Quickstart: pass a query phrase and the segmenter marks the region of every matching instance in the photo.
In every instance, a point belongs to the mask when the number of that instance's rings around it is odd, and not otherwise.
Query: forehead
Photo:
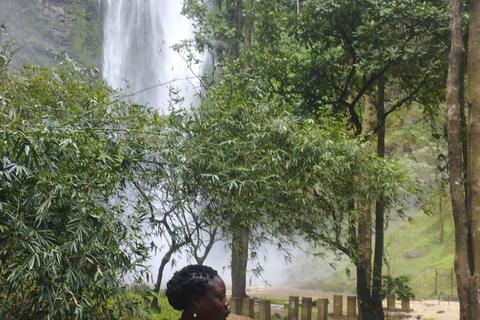
[[[223,294],[226,290],[225,284],[223,280],[218,276],[216,276],[216,277],[210,280],[207,284],[206,288],[208,291],[219,292],[223,292]]]

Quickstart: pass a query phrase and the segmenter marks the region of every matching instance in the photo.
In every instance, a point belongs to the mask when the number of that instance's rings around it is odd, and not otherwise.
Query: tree
[[[432,106],[439,104],[438,96],[432,93],[442,87],[443,75],[440,71],[445,62],[447,21],[445,6],[442,2],[378,1],[351,2],[347,1],[312,1],[304,1],[300,10],[292,3],[273,1],[254,2],[246,11],[253,31],[251,45],[227,66],[225,73],[236,76],[235,84],[250,81],[251,91],[244,91],[245,95],[282,96],[287,109],[307,117],[323,118],[327,116],[338,118],[347,117],[354,136],[359,136],[365,123],[372,128],[362,134],[367,140],[376,137],[377,153],[383,156],[387,117],[398,109],[415,101],[423,105],[427,113],[435,110]],[[375,220],[370,215],[368,203],[363,203],[358,198],[350,203],[351,208],[364,208],[363,218],[357,220],[359,225],[349,230],[356,233],[354,240],[358,246],[353,250],[345,250],[346,254],[356,263],[357,267],[360,306],[363,315],[369,319],[383,318],[380,295],[381,283],[385,206],[382,200],[374,205]],[[197,37],[197,48],[212,48],[222,20],[212,20],[206,15],[196,15],[200,27]],[[375,222],[375,253],[373,275],[371,275],[372,248],[371,243],[372,232],[370,226]],[[373,113],[374,117],[362,122],[362,106],[365,106],[365,114]],[[237,91],[244,90],[245,86],[237,86]],[[341,240],[337,248],[343,250]]]
[[[299,29],[291,31],[299,41],[289,58],[277,59],[285,66],[274,70],[287,70],[287,74],[270,72],[269,78],[276,80],[267,82],[266,90],[283,92],[286,96],[301,95],[301,101],[298,105],[298,112],[322,116],[343,114],[348,117],[350,127],[354,135],[363,135],[367,140],[376,137],[377,154],[385,157],[386,118],[396,110],[413,102],[423,104],[426,112],[432,112],[432,105],[439,104],[439,99],[429,93],[441,87],[443,77],[441,67],[445,60],[446,22],[445,8],[442,3],[405,2],[369,1],[353,4],[349,1],[306,1],[295,21]],[[385,207],[381,198],[373,206],[374,218],[370,215],[370,204],[359,201],[351,205],[358,205],[364,213],[357,226],[358,249],[360,256],[348,254],[357,267],[357,286],[361,315],[366,319],[384,319],[380,296],[383,254],[383,239],[385,219]],[[374,224],[375,252],[372,252],[372,224]],[[364,125],[371,127],[368,132]],[[365,118],[361,118],[363,109]]]
[[[340,248],[345,254],[353,254],[356,241],[351,226],[358,217],[358,210],[350,205],[354,199],[376,199],[384,193],[387,205],[402,193],[402,175],[394,164],[377,158],[369,149],[368,145],[347,137],[341,125],[326,120],[317,124],[313,120],[299,118],[288,112],[281,95],[262,98],[253,94],[256,86],[250,87],[249,79],[243,82],[237,80],[238,70],[232,63],[230,73],[225,72],[217,85],[208,89],[200,105],[189,110],[179,111],[172,115],[173,128],[168,136],[178,139],[175,150],[183,150],[177,158],[183,159],[184,175],[182,179],[188,186],[208,199],[215,199],[218,205],[210,219],[217,221],[231,235],[238,229],[248,230],[252,242],[264,242],[270,237],[302,235],[312,241],[333,248]]]
[[[139,237],[141,219],[132,214],[122,196],[122,191],[136,176],[137,164],[147,159],[156,140],[148,131],[161,128],[158,116],[143,107],[123,102],[109,87],[95,79],[95,71],[82,68],[67,57],[56,69],[28,66],[2,75],[0,87],[0,152],[2,156],[0,164],[0,248],[1,299],[0,314],[3,319],[90,319],[133,318],[138,303],[125,299],[122,287],[122,276],[141,264],[147,256],[147,249]]]
[[[195,40],[193,44],[197,52],[210,51],[212,70],[208,71],[202,82],[205,87],[213,84],[218,66],[228,65],[238,58],[243,50],[251,47],[252,25],[251,17],[248,12],[251,8],[252,0],[218,1],[212,4],[191,0],[184,3],[183,14],[196,22]],[[232,230],[232,242],[231,246],[232,252],[231,266],[232,282],[232,295],[236,297],[246,297],[246,277],[250,231],[247,227]],[[189,51],[190,42],[186,42],[180,49]],[[193,57],[190,53],[188,56]]]
[[[156,251],[165,249],[157,273],[157,277],[154,287],[154,295],[150,307],[159,311],[158,300],[164,270],[167,265],[182,249],[186,251],[189,258],[194,258],[198,264],[203,264],[213,245],[218,240],[217,233],[217,226],[200,214],[202,210],[207,210],[212,204],[186,192],[178,174],[178,170],[175,166],[179,161],[177,152],[168,142],[166,138],[167,143],[155,153],[162,162],[147,162],[142,171],[145,176],[133,182],[134,188],[129,190],[128,196],[137,199],[133,207],[150,230],[151,235],[165,240],[166,244],[161,247],[152,242],[152,250]]]
[[[469,259],[470,272],[469,279],[469,312],[471,319],[475,319],[479,317],[480,313],[480,306],[478,293],[480,274],[480,258],[479,256],[480,248],[480,188],[479,184],[480,178],[480,131],[478,124],[480,117],[480,58],[477,53],[480,48],[480,3],[476,2],[471,2],[469,9],[470,20],[469,21],[467,71],[468,78],[467,87],[468,88],[467,95],[468,117],[467,128],[467,187],[466,191],[467,215],[471,220],[470,226],[471,248],[467,251]]]
[[[478,255],[479,245],[478,226],[479,222],[478,203],[478,188],[477,184],[479,172],[478,157],[478,141],[479,133],[476,122],[478,121],[478,90],[479,86],[477,74],[480,66],[477,51],[480,41],[480,5],[476,2],[470,3],[469,10],[468,46],[467,59],[467,98],[468,118],[465,114],[465,106],[463,102],[465,74],[464,30],[463,1],[452,0],[450,3],[451,41],[446,100],[446,115],[448,127],[448,169],[452,211],[455,224],[455,269],[460,306],[460,320],[477,319],[479,314],[478,287]]]

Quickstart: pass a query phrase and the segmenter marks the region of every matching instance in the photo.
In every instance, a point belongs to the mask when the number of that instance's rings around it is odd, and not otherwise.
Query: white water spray
[[[182,90],[181,94],[188,104],[192,101],[197,83],[179,54],[171,49],[171,46],[192,36],[192,27],[190,22],[180,14],[182,0],[100,0],[104,17],[104,45],[103,78],[114,88],[123,90],[133,102],[151,107],[163,112],[167,111],[169,96],[168,84],[170,84]],[[250,273],[248,274],[249,284],[253,286],[263,285],[267,282],[273,284],[282,284],[288,271],[281,267],[283,263],[283,257],[270,247],[269,260],[262,263],[265,270],[264,278],[256,278]],[[205,263],[217,269],[227,284],[231,284],[230,271],[223,268],[228,265],[229,253],[225,248],[223,243],[216,243]],[[161,257],[157,256],[150,261],[155,278]],[[172,276],[174,271],[167,267],[163,273],[164,283]],[[189,263],[183,257],[177,257],[178,262],[176,270]],[[161,238],[155,240],[159,246],[164,242]]]
[[[103,32],[104,31],[103,77],[113,88],[122,90],[125,94],[130,95],[133,102],[155,108],[161,112],[167,110],[169,94],[168,86],[171,85],[181,90],[183,96],[192,97],[194,93],[195,82],[191,73],[180,55],[170,47],[191,36],[192,28],[191,23],[181,13],[182,1],[176,0],[101,0],[104,14]]]

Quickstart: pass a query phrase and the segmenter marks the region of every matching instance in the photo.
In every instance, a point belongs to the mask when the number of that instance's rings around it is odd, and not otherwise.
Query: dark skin
[[[207,283],[205,290],[202,294],[194,294],[191,299],[189,306],[183,311],[180,320],[225,320],[228,316],[230,312],[229,309],[229,303],[226,297],[226,289],[224,281],[218,276]],[[193,317],[195,313],[197,317]]]

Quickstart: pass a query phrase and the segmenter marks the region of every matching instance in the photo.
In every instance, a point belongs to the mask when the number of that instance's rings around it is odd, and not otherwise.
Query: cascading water
[[[182,0],[99,0],[102,9],[104,20],[103,30],[104,34],[104,46],[103,77],[114,88],[123,90],[125,94],[131,95],[130,99],[138,104],[147,105],[160,111],[167,111],[169,96],[168,84],[170,84],[182,90],[181,95],[185,99],[184,103],[188,105],[193,101],[194,92],[198,83],[179,54],[173,51],[170,47],[184,39],[191,38],[192,34],[191,22],[180,14]],[[220,271],[229,263],[222,244],[215,244],[216,249],[212,250],[207,259],[206,264],[210,265]],[[280,279],[278,266],[283,260],[282,255],[275,259],[274,255],[270,254],[271,268],[265,265],[264,268],[267,272],[269,281],[276,278]],[[153,270],[157,270],[160,257],[153,257],[151,262],[154,266]],[[164,279],[169,279],[173,274],[173,270],[167,269],[163,273]],[[221,274],[225,282],[229,285],[230,279],[227,275]],[[182,261],[178,261],[178,267],[188,262],[182,260],[186,257],[179,257]],[[155,239],[160,247],[163,240]]]
[[[180,14],[183,1],[177,0],[100,0],[104,18],[103,33],[104,31],[103,77],[112,87],[122,90],[125,94],[130,95],[133,102],[144,105],[163,111],[167,110],[169,93],[168,86],[171,85],[183,91],[191,90],[183,96],[193,96],[192,76],[180,55],[170,47],[191,36],[191,23]]]
[[[179,95],[185,99],[184,103],[188,105],[193,101],[195,90],[198,83],[179,53],[174,51],[171,46],[178,43],[182,40],[192,37],[192,26],[190,21],[181,14],[182,0],[99,0],[103,17],[103,51],[103,79],[114,88],[122,90],[133,102],[156,109],[162,113],[168,112],[169,102],[169,85],[180,90]],[[150,262],[155,267],[151,270],[157,270],[160,257],[153,257]],[[153,239],[159,247],[164,243],[164,239]],[[164,273],[167,277],[171,276],[168,270]],[[126,282],[130,281],[135,277],[127,277]]]

